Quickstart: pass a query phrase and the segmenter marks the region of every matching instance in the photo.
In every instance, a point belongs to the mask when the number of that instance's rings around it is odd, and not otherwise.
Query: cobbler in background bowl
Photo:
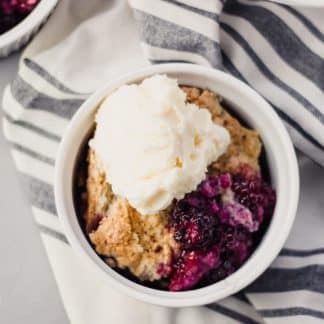
[[[13,52],[18,50],[28,42],[36,33],[45,22],[57,4],[58,0],[0,0],[0,57],[5,57]]]
[[[28,16],[41,0],[0,0],[0,35],[6,32],[15,26]]]

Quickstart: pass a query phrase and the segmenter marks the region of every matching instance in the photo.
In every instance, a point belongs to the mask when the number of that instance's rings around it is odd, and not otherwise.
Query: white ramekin
[[[28,42],[31,38],[39,29],[49,16],[52,11],[55,7],[58,1],[59,0],[41,0],[31,13],[23,20],[18,24],[3,34],[0,35],[0,58],[7,56],[14,51],[18,50]]]
[[[102,277],[108,286],[118,289],[131,296],[143,301],[164,306],[177,307],[201,305],[215,301],[235,293],[249,284],[262,274],[278,254],[284,243],[292,226],[296,211],[299,193],[299,175],[295,153],[289,135],[277,115],[265,100],[253,90],[236,78],[217,70],[190,64],[164,64],[152,66],[112,81],[96,92],[83,104],[71,121],[60,144],[55,173],[55,191],[56,207],[66,235],[71,245],[80,256],[94,270],[94,275]],[[277,192],[277,201],[275,211],[270,225],[261,243],[243,266],[230,276],[219,282],[204,288],[183,292],[169,292],[148,288],[130,281],[107,266],[94,251],[88,242],[80,227],[74,207],[72,194],[73,178],[73,173],[80,147],[89,131],[94,124],[94,117],[96,109],[101,100],[115,89],[123,84],[137,82],[156,73],[163,73],[178,79],[179,83],[209,89],[221,95],[228,101],[235,112],[252,127],[259,131],[266,151],[272,182]]]

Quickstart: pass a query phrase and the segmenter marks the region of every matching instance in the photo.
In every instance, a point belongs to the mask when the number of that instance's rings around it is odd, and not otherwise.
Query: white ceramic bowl
[[[18,24],[11,29],[4,33],[0,35],[0,57],[4,57],[9,55],[10,53],[19,49],[27,43],[31,38],[39,29],[49,16],[52,11],[55,7],[58,1],[59,0],[41,0],[31,13],[23,20]]]
[[[295,215],[299,192],[299,177],[295,153],[290,139],[285,128],[275,112],[256,92],[240,81],[229,75],[219,71],[191,64],[165,64],[155,65],[122,77],[109,83],[92,95],[81,107],[73,118],[66,131],[60,146],[58,157],[56,163],[55,186],[55,195],[57,210],[69,242],[82,259],[92,267],[94,275],[102,277],[108,286],[118,289],[129,295],[146,302],[173,307],[200,305],[212,302],[233,294],[246,286],[256,279],[267,268],[277,255],[282,247],[291,228]],[[107,266],[94,251],[88,242],[81,229],[75,211],[72,194],[73,180],[73,173],[79,150],[89,130],[94,124],[94,117],[96,109],[101,100],[115,89],[124,84],[137,82],[156,73],[164,73],[172,77],[177,78],[180,84],[196,86],[209,89],[223,96],[235,111],[252,127],[258,130],[262,138],[266,151],[272,182],[277,192],[277,202],[271,223],[261,243],[243,266],[230,276],[219,282],[204,288],[183,292],[169,292],[148,288],[130,281]]]

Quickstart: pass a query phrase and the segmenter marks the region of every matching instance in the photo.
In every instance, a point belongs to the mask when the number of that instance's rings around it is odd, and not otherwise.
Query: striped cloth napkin
[[[31,207],[42,236],[70,322],[75,324],[102,323],[175,323],[180,324],[203,323],[302,323],[321,323],[324,319],[324,195],[324,154],[324,94],[324,8],[313,9],[288,7],[267,1],[231,0],[133,0],[128,3],[123,0],[62,0],[46,25],[25,51],[22,57],[18,74],[14,82],[6,88],[3,99],[4,118],[3,125],[5,136],[11,144],[13,158],[30,199]],[[170,309],[144,304],[114,291],[98,278],[75,255],[67,242],[56,215],[53,193],[53,169],[58,146],[66,125],[88,94],[104,83],[122,74],[150,64],[171,61],[184,61],[223,69],[247,83],[269,101],[285,123],[299,152],[299,163],[301,175],[301,198],[296,223],[284,249],[269,269],[247,289],[236,296],[202,307]]]

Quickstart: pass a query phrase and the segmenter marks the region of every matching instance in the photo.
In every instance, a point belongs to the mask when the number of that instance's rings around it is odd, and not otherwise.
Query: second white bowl
[[[34,34],[38,31],[41,26],[46,20],[50,14],[57,4],[58,0],[41,0],[31,13],[24,19],[10,30],[0,35],[0,58],[7,56],[14,51],[18,50],[28,42]]]

